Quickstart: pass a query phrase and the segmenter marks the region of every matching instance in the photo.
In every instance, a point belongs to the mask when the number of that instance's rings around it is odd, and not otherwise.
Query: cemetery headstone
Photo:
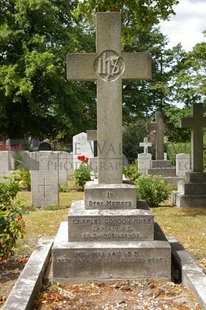
[[[185,180],[179,182],[177,192],[173,192],[173,200],[174,204],[178,207],[200,207],[206,208],[206,174],[203,170],[203,128],[206,127],[206,117],[203,116],[203,104],[192,104],[192,116],[187,118],[182,118],[180,121],[180,128],[191,128],[191,172],[186,172]]]
[[[152,156],[150,153],[139,153],[138,156],[138,172],[141,174],[148,174],[149,169],[151,168],[151,164]]]
[[[89,158],[89,159],[94,157],[94,145],[93,141],[88,141],[87,137],[87,133],[83,132],[79,134],[74,136],[73,139],[73,168],[75,169],[79,168],[79,167],[81,163],[78,159],[77,157],[83,155]]]
[[[51,151],[52,149],[51,144],[48,142],[44,142],[46,141],[42,142],[41,142],[39,146],[39,151]]]
[[[59,152],[47,151],[43,151],[41,152],[35,152],[31,153],[31,164],[33,160],[33,164],[31,167],[31,182],[32,204],[35,207],[44,207],[49,205],[53,205],[57,206],[59,203]]]
[[[93,281],[107,281],[124,279],[155,278],[169,280],[171,276],[171,250],[168,241],[154,240],[154,217],[149,210],[137,209],[136,200],[136,190],[133,185],[122,183],[122,79],[149,79],[151,75],[151,56],[147,53],[121,53],[121,14],[115,12],[111,13],[97,13],[96,48],[96,54],[67,54],[67,76],[69,80],[97,80],[97,131],[98,153],[98,182],[88,182],[85,187],[85,201],[73,201],[69,214],[68,222],[62,223],[52,249],[52,265],[53,281],[61,283]]]
[[[73,170],[73,158],[72,154],[66,153],[68,152],[59,152],[59,184],[62,185],[68,185],[68,180],[72,178]]]
[[[186,154],[182,153],[181,154],[177,154],[176,157],[176,174],[179,178],[180,177],[184,178],[186,174],[186,172],[189,172],[191,170],[190,165],[190,154]]]
[[[0,151],[0,182],[4,183],[7,180],[3,177],[10,177],[14,169],[14,152],[12,151]]]

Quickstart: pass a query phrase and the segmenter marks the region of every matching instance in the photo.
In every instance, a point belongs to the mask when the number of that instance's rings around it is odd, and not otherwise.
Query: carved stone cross
[[[152,145],[152,143],[148,141],[148,138],[144,138],[144,142],[142,142],[138,145],[141,147],[144,147],[144,154],[147,154],[148,152],[148,147],[151,147]]]
[[[192,117],[185,118],[181,118],[180,121],[180,127],[183,128],[190,128],[192,129],[191,138],[191,149],[192,167],[192,171],[195,172],[203,172],[203,127],[206,127],[206,118],[203,117],[203,104],[192,104]]]
[[[97,81],[97,134],[98,166],[98,182],[108,184],[122,184],[122,80],[139,80],[151,78],[151,57],[149,53],[127,53],[121,52],[121,13],[114,12],[110,13],[97,13],[96,38],[96,53],[86,54],[67,54],[67,76],[68,80],[77,81]]]
[[[149,123],[146,125],[148,131],[155,131],[156,133],[156,160],[164,160],[164,132],[170,129],[170,124],[168,124],[164,123],[163,119],[162,112],[159,111],[155,113],[155,122]]]

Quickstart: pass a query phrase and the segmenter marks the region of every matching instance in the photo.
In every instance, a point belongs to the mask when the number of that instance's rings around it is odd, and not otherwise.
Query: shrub
[[[18,192],[19,187],[18,183],[7,177],[7,183],[0,183],[0,261],[7,259],[10,255],[14,254],[13,248],[15,247],[18,238],[23,238],[25,224],[23,220],[22,216],[26,211],[24,207],[21,203],[19,199],[15,198]]]
[[[137,159],[131,164],[123,167],[123,173],[125,176],[127,178],[132,181],[134,181],[141,175],[138,172],[138,161]]]
[[[23,170],[18,170],[14,171],[12,175],[15,181],[17,181],[19,184],[20,189],[25,189],[29,191],[31,190],[31,180],[30,171],[27,169]]]
[[[79,168],[75,169],[74,173],[74,177],[75,183],[76,185],[82,188],[84,188],[85,185],[87,181],[91,180],[90,171],[90,169],[88,163],[89,159],[83,155],[84,156],[80,156],[76,157],[83,163],[81,163]]]
[[[140,199],[145,200],[149,206],[150,207],[156,207],[162,202],[169,198],[169,194],[170,192],[169,187],[164,181],[164,180],[161,176],[153,175],[141,175],[135,182],[135,183],[137,190],[137,198]]]

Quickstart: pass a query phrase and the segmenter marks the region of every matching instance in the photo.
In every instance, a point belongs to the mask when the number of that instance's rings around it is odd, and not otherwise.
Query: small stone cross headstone
[[[139,145],[139,146],[144,148],[144,154],[147,154],[148,152],[148,147],[151,147],[152,145],[152,143],[148,141],[148,138],[144,138],[144,142],[141,142]]]
[[[192,117],[185,118],[181,118],[180,123],[180,127],[183,128],[190,128],[192,129],[191,140],[191,149],[192,171],[195,172],[203,172],[203,127],[206,127],[206,119],[203,115],[203,104],[192,104]]]
[[[127,53],[121,52],[121,14],[116,12],[109,13],[97,13],[96,48],[96,53],[86,54],[67,54],[67,76],[68,80],[77,81],[97,81],[97,130],[98,152],[98,182],[108,184],[122,184],[122,80],[145,80],[151,78],[151,57],[148,52],[142,53]]]
[[[168,124],[164,123],[162,114],[163,113],[158,111],[158,112],[155,113],[155,122],[149,123],[147,125],[147,130],[150,131],[156,131],[156,160],[164,160],[164,132],[169,130],[170,126],[170,124]]]

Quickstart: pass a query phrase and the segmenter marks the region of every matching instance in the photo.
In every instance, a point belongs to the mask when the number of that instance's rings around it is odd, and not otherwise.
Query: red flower
[[[22,218],[22,216],[20,215],[17,216],[17,221],[20,221]]]
[[[89,159],[89,158],[83,155],[80,155],[76,158],[79,160],[83,162],[84,163],[88,163]]]

